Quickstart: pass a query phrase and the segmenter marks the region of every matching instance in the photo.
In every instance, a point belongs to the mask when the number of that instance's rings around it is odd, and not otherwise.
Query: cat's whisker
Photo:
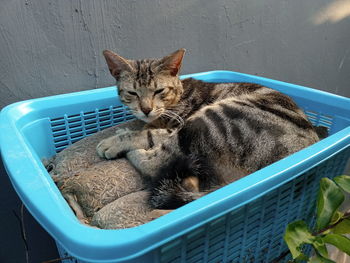
[[[163,110],[164,109],[159,108],[161,109],[156,109],[154,112],[155,115],[157,115],[157,117],[161,117]]]
[[[179,115],[172,111],[168,110],[165,111],[165,112],[169,118],[170,117],[171,119],[175,119],[180,125],[181,126],[185,125],[184,124],[184,120]]]
[[[181,126],[181,120],[176,116],[175,116],[169,112],[167,111],[165,112],[164,113],[163,111],[162,116],[167,117],[172,120],[173,120],[177,121]]]
[[[164,115],[168,117],[173,118],[174,117],[171,113],[170,111],[167,111],[163,112]]]
[[[137,111],[135,110],[131,110],[130,108],[130,110],[133,115],[137,114]]]

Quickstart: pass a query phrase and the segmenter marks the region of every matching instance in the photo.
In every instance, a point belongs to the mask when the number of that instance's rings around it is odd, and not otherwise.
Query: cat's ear
[[[184,48],[182,48],[165,57],[161,59],[160,64],[160,71],[170,73],[171,76],[175,76],[179,73],[182,63],[183,58],[186,51]]]
[[[125,71],[129,71],[129,72],[133,71],[133,68],[131,64],[124,58],[113,52],[109,50],[104,50],[103,53],[104,56],[111,74],[114,77],[118,80],[119,80],[121,72]]]

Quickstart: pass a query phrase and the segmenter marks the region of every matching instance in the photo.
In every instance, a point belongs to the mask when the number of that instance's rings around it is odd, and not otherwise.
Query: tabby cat
[[[145,123],[143,130],[135,131],[124,129],[118,130],[116,135],[101,141],[96,148],[100,157],[110,159],[125,155],[132,164],[137,169],[152,183],[150,203],[156,209],[174,209],[220,187],[266,166],[318,141],[319,138],[315,130],[302,111],[291,98],[275,90],[253,83],[209,83],[191,78],[180,80],[178,76],[185,50],[181,49],[161,59],[128,60],[108,50],[103,52],[111,74],[115,77],[121,102],[128,106],[134,115]]]

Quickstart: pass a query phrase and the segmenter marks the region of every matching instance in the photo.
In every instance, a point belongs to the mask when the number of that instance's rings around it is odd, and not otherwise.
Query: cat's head
[[[146,122],[151,122],[156,119],[168,109],[170,109],[178,103],[183,92],[183,88],[178,76],[180,70],[185,49],[179,49],[173,53],[160,59],[128,60],[111,51],[107,50],[103,52],[111,74],[116,78],[119,95],[122,102],[131,109],[135,117]]]

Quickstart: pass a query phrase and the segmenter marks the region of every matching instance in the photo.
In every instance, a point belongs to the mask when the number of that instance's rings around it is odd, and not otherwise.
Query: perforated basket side
[[[88,262],[84,262],[73,257],[59,244],[61,243],[56,242],[57,251],[58,251],[60,257],[60,261],[58,262],[65,263],[86,263]]]
[[[122,105],[118,106],[109,106],[108,108],[98,109],[94,109],[90,111],[81,112],[77,114],[69,115],[66,114],[60,117],[50,119],[51,129],[54,141],[55,151],[60,152],[71,144],[85,137],[93,134],[104,129],[135,118],[128,108]]]
[[[210,263],[225,262],[239,263],[237,262],[268,263],[287,250],[283,237],[284,231],[288,223],[301,219],[312,225],[314,220],[315,212],[315,202],[319,186],[319,180],[323,177],[333,178],[343,172],[350,153],[350,147],[337,154],[331,158],[287,183],[251,202],[197,229],[170,242],[158,249],[159,262],[164,263],[189,262],[193,263],[206,262]]]

